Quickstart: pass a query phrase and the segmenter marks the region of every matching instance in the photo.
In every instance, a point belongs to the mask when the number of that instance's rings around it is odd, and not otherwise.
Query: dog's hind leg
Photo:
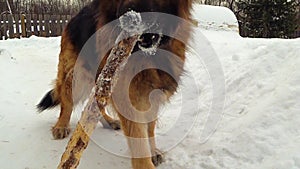
[[[52,129],[52,134],[55,140],[56,139],[62,139],[68,136],[70,132],[70,129],[69,124],[72,111],[73,107],[72,92],[72,76],[70,73],[66,78],[61,87],[61,99],[60,97],[61,103],[61,110],[59,118],[56,124],[55,125]]]

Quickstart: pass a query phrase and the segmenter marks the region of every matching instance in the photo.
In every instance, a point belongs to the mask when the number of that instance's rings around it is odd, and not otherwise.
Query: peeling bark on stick
[[[130,56],[133,49],[139,37],[140,36],[136,35],[127,39],[125,39],[118,43],[112,50],[103,69],[102,70],[97,80],[95,88],[92,93],[79,121],[62,157],[58,169],[76,169],[80,161],[83,151],[86,149],[90,139],[90,137],[94,130],[98,122],[101,117],[100,111],[103,111],[103,110],[109,101],[114,84],[113,84],[118,73],[120,68],[120,64],[124,61]],[[100,112],[96,107],[99,106]]]
[[[90,137],[90,136],[93,132],[100,117],[100,113],[97,110],[97,103],[95,99],[96,98],[90,98],[90,99],[82,114],[80,121],[79,121],[73,134],[61,159],[61,161],[58,167],[58,169],[75,169],[78,165],[83,152],[86,148],[88,144]]]

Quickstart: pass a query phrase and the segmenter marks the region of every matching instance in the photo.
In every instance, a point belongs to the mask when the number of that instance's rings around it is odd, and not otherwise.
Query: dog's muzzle
[[[130,34],[134,34],[139,33],[141,34],[140,38],[137,43],[137,47],[141,50],[147,53],[151,54],[155,54],[155,52],[160,45],[163,36],[162,35],[159,24],[157,21],[158,20],[156,16],[146,13],[142,14],[131,10],[122,15],[119,19],[121,28]]]

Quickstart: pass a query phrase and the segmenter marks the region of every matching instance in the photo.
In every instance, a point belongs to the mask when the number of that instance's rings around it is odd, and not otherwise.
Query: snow
[[[144,27],[144,25],[142,25],[142,19],[141,14],[136,12],[132,10],[126,13],[119,18],[121,28],[129,32],[135,33],[139,33],[143,31]]]
[[[192,119],[196,122],[188,125],[183,119],[181,128],[188,127],[183,141],[171,146],[166,144],[173,139],[159,141],[158,148],[171,150],[166,153],[166,161],[157,169],[250,169],[254,168],[275,169],[295,169],[300,168],[300,130],[299,126],[300,116],[300,75],[299,71],[300,61],[300,39],[285,40],[281,39],[253,39],[240,37],[235,29],[224,29],[224,25],[232,25],[236,22],[228,10],[224,8],[205,6],[195,6],[194,18],[199,21],[199,26],[196,30],[194,39],[198,39],[201,33],[206,37],[215,53],[210,53],[216,55],[221,63],[225,78],[226,98],[222,119],[217,129],[206,142],[202,142],[200,138],[211,104],[213,91],[210,76],[205,64],[193,52],[189,52],[186,66],[187,72],[181,85],[181,90],[172,98],[171,103],[162,109],[157,134],[162,135],[176,124],[181,125],[176,120],[181,118]],[[2,169],[36,169],[47,168],[51,169],[56,167],[69,139],[59,140],[53,140],[50,129],[55,124],[59,111],[58,107],[38,115],[35,106],[45,93],[52,88],[51,79],[55,79],[60,43],[60,38],[39,38],[34,36],[27,39],[16,39],[0,41],[0,129],[0,163]],[[111,131],[98,126],[92,141],[84,153],[79,168],[99,168],[126,169],[130,168],[130,159],[115,155],[103,149],[114,147],[116,152],[126,153],[126,143],[120,132]],[[194,83],[189,78],[194,78],[200,91],[198,98],[194,98],[196,92],[189,86]],[[183,96],[187,105],[183,113],[178,105],[182,101],[180,96],[186,92],[191,95]],[[79,117],[74,115],[71,121],[71,126],[73,130]],[[194,43],[194,48],[201,48],[202,43]],[[199,102],[199,109],[191,103]],[[199,117],[194,119],[196,111]]]
[[[193,18],[199,22],[199,26],[204,29],[215,30],[227,30],[238,31],[238,23],[236,17],[233,12],[229,9],[225,7],[213,6],[206,5],[194,4],[193,8],[194,8]]]

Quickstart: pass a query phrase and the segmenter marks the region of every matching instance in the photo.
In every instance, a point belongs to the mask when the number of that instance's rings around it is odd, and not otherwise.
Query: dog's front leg
[[[122,128],[127,139],[132,158],[132,165],[133,169],[155,169],[155,167],[152,162],[151,157],[151,149],[149,144],[148,129],[148,124],[146,123],[137,123],[129,120],[119,114],[119,116],[121,123],[121,128]]]
[[[152,161],[155,166],[158,166],[160,164],[164,161],[164,157],[162,152],[158,149],[157,149],[156,145],[155,134],[155,129],[156,121],[153,121],[148,123],[148,130],[149,142],[151,150],[152,157]]]

